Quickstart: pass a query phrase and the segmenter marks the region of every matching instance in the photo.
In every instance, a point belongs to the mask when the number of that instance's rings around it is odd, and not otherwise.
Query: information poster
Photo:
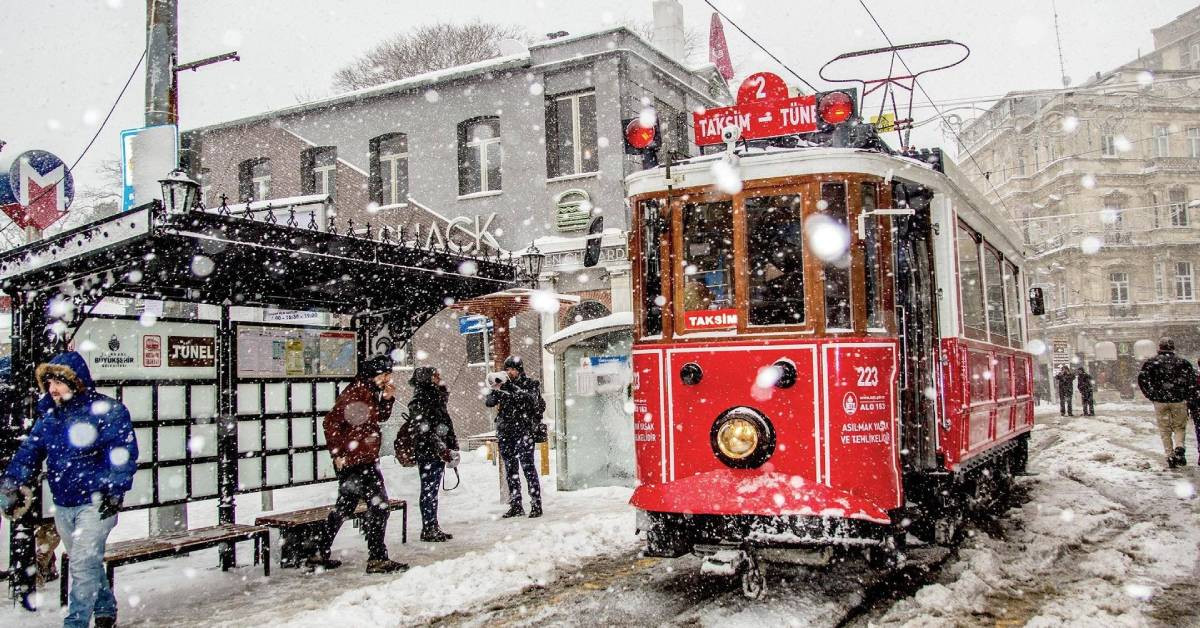
[[[355,331],[243,325],[238,327],[237,350],[237,374],[238,378],[333,377],[353,377],[356,373],[356,358],[357,336]]]

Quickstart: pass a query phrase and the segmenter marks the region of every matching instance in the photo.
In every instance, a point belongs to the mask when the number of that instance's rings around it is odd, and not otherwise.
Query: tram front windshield
[[[747,224],[749,272],[749,325],[799,325],[805,323],[802,205],[800,194],[748,198],[745,203]]]

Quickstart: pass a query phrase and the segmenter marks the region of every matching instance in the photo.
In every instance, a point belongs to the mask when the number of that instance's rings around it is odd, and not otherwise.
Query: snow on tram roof
[[[801,146],[794,148],[772,147],[755,147],[737,151],[739,175],[742,181],[839,172],[872,174],[890,180],[897,177],[938,190],[948,190],[959,199],[954,209],[973,226],[992,231],[990,239],[1002,238],[1009,254],[1018,253],[1024,258],[1024,248],[1020,234],[1011,221],[970,182],[953,161],[943,158],[943,172],[938,171],[922,159],[855,148],[834,148],[823,146]],[[719,187],[713,164],[726,159],[726,153],[722,152],[694,157],[673,163],[670,186],[677,191],[684,188]],[[633,173],[626,178],[628,196],[634,196],[666,191],[668,184],[663,166]]]

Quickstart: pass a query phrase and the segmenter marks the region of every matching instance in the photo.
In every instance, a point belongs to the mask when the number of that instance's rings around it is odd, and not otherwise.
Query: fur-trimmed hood
[[[82,355],[74,351],[70,351],[55,355],[48,363],[43,363],[37,367],[35,374],[39,388],[42,392],[46,392],[45,376],[54,375],[71,385],[77,394],[92,390],[95,385],[88,366]]]

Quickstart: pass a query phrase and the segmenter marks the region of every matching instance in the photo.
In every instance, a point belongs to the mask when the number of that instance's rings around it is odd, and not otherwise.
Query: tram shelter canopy
[[[501,371],[504,360],[511,354],[511,337],[508,325],[509,320],[521,313],[534,309],[543,310],[556,310],[562,303],[575,304],[580,303],[581,297],[523,288],[511,288],[502,291],[458,302],[453,308],[467,314],[482,315],[492,320],[495,326],[492,337],[493,345],[493,368]]]

